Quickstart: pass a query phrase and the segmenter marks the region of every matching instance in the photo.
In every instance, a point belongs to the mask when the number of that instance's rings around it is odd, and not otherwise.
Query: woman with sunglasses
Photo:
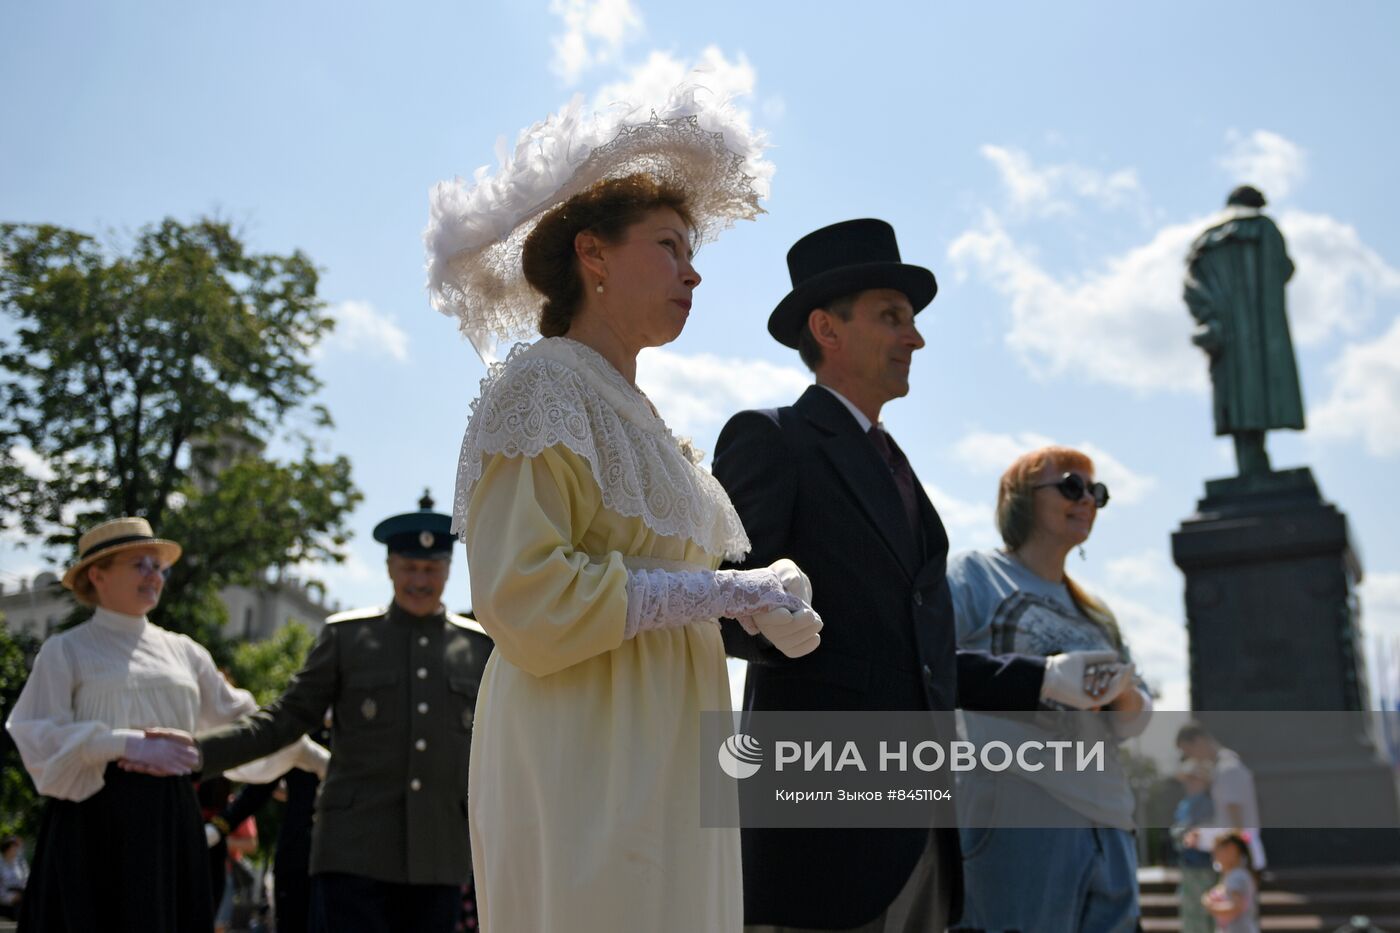
[[[956,613],[959,648],[1043,656],[1074,652],[1103,652],[1086,676],[1086,690],[1099,696],[1105,715],[1075,724],[1107,740],[1103,772],[1043,771],[980,777],[960,789],[966,901],[963,925],[989,931],[1016,929],[1050,933],[1104,933],[1134,930],[1139,914],[1133,822],[1133,798],[1116,753],[1117,742],[1142,732],[1151,714],[1151,699],[1132,669],[1130,656],[1112,612],[1066,574],[1066,556],[1088,539],[1098,513],[1110,501],[1106,485],[1095,481],[1092,460],[1078,450],[1051,446],[1022,455],[1001,476],[995,517],[1004,549],[962,552],[949,561],[948,578]],[[983,741],[1019,729],[1015,740],[1025,740],[1035,725],[983,722],[975,726],[988,732]],[[1063,828],[1003,828],[1018,823],[1022,826],[1054,826]]]
[[[99,930],[181,933],[213,930],[213,917],[203,821],[189,774],[198,759],[194,748],[171,737],[147,735],[153,729],[192,730],[228,722],[258,707],[250,694],[227,685],[207,651],[191,639],[148,623],[145,614],[158,605],[170,567],[182,553],[180,544],[155,537],[145,518],[123,518],[98,525],[79,538],[79,557],[61,581],[94,615],[88,620],[45,641],[6,725],[39,792],[48,797],[36,846],[34,863],[19,920],[19,930],[52,933]],[[304,741],[235,772],[235,779],[268,781],[296,765],[324,772],[325,751]]]

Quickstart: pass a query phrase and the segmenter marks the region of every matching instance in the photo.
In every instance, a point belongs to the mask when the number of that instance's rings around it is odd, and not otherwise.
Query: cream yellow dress
[[[476,615],[497,643],[479,692],[472,747],[469,798],[474,874],[485,933],[549,933],[553,931],[738,933],[742,926],[742,883],[738,831],[700,828],[700,712],[730,709],[724,649],[718,626],[707,621],[625,638],[628,568],[709,569],[748,550],[747,538],[728,498],[685,443],[673,437],[645,398],[597,353],[568,339],[552,338],[516,350],[485,379],[464,441],[455,512],[465,534]]]

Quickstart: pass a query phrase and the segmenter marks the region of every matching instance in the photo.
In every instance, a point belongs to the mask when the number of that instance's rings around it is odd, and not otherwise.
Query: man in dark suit
[[[956,652],[953,609],[944,573],[949,542],[940,520],[897,444],[878,424],[882,405],[908,393],[911,355],[925,344],[913,318],[937,293],[931,271],[901,262],[893,229],[881,220],[854,220],[823,228],[801,239],[787,255],[794,288],[770,316],[769,331],[781,344],[797,349],[817,380],[791,408],[741,412],[728,422],[718,440],[713,473],[729,492],[753,544],[745,565],[762,566],[789,557],[811,578],[815,606],[825,623],[820,648],[804,657],[789,659],[725,621],[728,653],[750,661],[745,690],[745,710],[864,710],[1035,709],[1046,685],[1060,690],[1045,694],[1080,707],[1092,704],[1082,692],[1083,659],[1056,660],[1053,678],[1041,659]],[[745,924],[767,930],[943,930],[961,911],[961,859],[956,828],[933,829],[743,829]]]

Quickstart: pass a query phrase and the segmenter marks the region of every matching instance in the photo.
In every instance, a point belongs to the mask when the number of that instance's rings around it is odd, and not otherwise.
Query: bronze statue
[[[1265,432],[1275,428],[1304,429],[1304,413],[1298,373],[1285,310],[1285,285],[1295,271],[1277,225],[1260,211],[1266,203],[1263,195],[1254,187],[1242,186],[1230,193],[1225,212],[1194,241],[1188,258],[1184,298],[1198,326],[1191,339],[1208,354],[1214,393],[1215,434],[1233,434],[1240,477],[1259,477],[1272,472],[1265,447]]]

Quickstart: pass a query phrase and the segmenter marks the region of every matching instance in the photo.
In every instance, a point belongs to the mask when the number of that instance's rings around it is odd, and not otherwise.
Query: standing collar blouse
[[[96,625],[116,631],[137,634],[149,623],[145,616],[133,616],[120,613],[99,606],[95,610],[92,620]]]

